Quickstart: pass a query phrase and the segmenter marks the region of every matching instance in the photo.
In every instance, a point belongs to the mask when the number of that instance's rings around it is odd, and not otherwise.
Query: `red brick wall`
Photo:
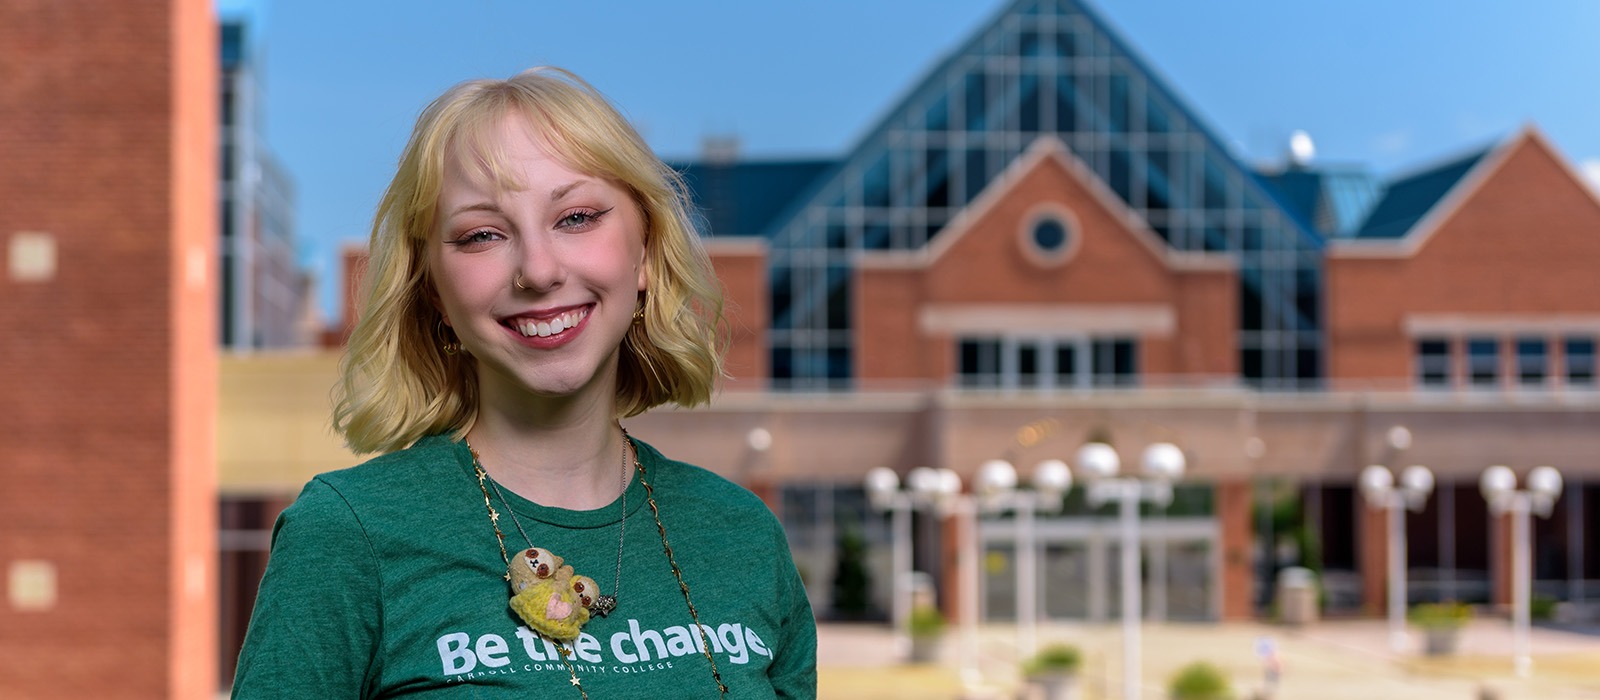
[[[1159,255],[1160,244],[1151,233],[1131,230],[1121,209],[1063,157],[1032,152],[1024,170],[988,203],[973,205],[973,222],[953,225],[930,250],[940,251],[933,260],[865,266],[856,269],[856,376],[863,381],[919,379],[946,380],[953,369],[951,337],[923,332],[918,321],[921,308],[930,304],[1131,304],[1168,306],[1176,312],[1179,326],[1170,337],[1140,337],[1141,374],[1153,376],[1204,373],[1236,374],[1236,282],[1231,270],[1176,270]],[[1042,204],[1070,212],[1076,219],[1077,250],[1059,265],[1043,264],[1026,249],[1022,232]]]
[[[1223,480],[1216,484],[1216,516],[1220,525],[1220,546],[1222,550],[1222,574],[1219,583],[1222,593],[1221,617],[1225,620],[1250,619],[1253,615],[1253,589],[1255,581],[1252,568],[1253,531],[1251,522],[1252,502],[1252,485],[1247,479]]]
[[[1412,373],[1412,343],[1400,324],[1408,314],[1600,314],[1600,276],[1595,273],[1595,261],[1600,259],[1600,206],[1542,138],[1529,132],[1507,145],[1506,159],[1434,233],[1412,257],[1371,259],[1333,255],[1327,265],[1329,373],[1333,381],[1382,379],[1408,382]]]
[[[1358,535],[1357,562],[1362,583],[1363,612],[1370,615],[1384,615],[1386,610],[1388,585],[1388,527],[1386,511],[1367,507],[1364,500],[1358,500]]]
[[[767,342],[768,303],[767,259],[764,245],[742,240],[727,242],[714,241],[708,245],[715,271],[723,286],[724,295],[724,318],[728,335],[725,359],[725,371],[730,375],[721,382],[720,389],[741,391],[762,390],[767,384],[769,346]]]
[[[1181,275],[1175,302],[1178,308],[1178,326],[1170,353],[1174,373],[1181,375],[1230,379],[1238,376],[1237,330],[1238,326],[1238,282],[1236,273],[1231,270],[1187,271]]]
[[[47,232],[57,241],[58,270],[52,279],[19,282],[0,266],[0,326],[11,330],[0,343],[0,408],[9,423],[0,453],[6,479],[0,497],[0,576],[19,561],[45,561],[55,568],[58,598],[48,610],[17,610],[8,593],[0,602],[0,697],[61,698],[210,697],[216,686],[211,654],[215,627],[214,542],[215,288],[216,28],[209,1],[183,0],[105,3],[67,0],[0,1],[0,192],[0,257],[18,231]]]
[[[939,377],[943,375],[933,363],[933,354],[949,346],[948,336],[930,338],[918,329],[917,310],[923,300],[923,271],[914,269],[865,269],[857,267],[852,313],[859,321],[856,325],[856,375],[861,381]]]

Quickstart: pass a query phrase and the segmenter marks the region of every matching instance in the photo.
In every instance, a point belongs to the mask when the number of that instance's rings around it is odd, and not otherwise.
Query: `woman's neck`
[[[478,417],[467,438],[486,472],[503,487],[539,504],[576,510],[591,510],[603,507],[618,497],[630,473],[627,449],[611,408],[602,405],[541,401],[539,406],[520,406],[510,410],[485,398],[480,404]]]

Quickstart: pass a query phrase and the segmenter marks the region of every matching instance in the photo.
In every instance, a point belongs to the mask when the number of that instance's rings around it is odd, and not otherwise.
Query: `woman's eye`
[[[457,246],[467,246],[491,242],[497,238],[497,234],[490,230],[486,229],[481,229],[472,231],[449,242]]]
[[[613,210],[609,208],[601,211],[581,210],[571,212],[563,216],[557,223],[557,228],[566,230],[579,229],[584,229],[596,223],[606,214]]]

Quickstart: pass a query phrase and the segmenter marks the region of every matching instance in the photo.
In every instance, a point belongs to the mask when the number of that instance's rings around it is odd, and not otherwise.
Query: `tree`
[[[837,615],[849,618],[862,617],[871,611],[871,577],[866,565],[867,546],[864,539],[853,527],[841,530],[837,540],[835,573],[833,581],[832,608]]]

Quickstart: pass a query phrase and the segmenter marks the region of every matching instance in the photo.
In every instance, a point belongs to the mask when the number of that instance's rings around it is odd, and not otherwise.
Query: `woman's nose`
[[[519,290],[526,291],[548,292],[557,288],[564,283],[566,276],[566,267],[558,249],[545,236],[536,235],[525,238],[521,261],[514,284]]]

